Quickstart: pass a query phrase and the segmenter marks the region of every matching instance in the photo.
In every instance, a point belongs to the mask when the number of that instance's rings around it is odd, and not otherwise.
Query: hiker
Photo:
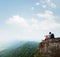
[[[50,32],[49,33],[48,37],[50,38],[54,38],[54,34]]]

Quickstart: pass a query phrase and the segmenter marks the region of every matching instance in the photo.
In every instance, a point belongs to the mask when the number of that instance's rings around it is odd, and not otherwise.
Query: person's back
[[[49,38],[54,38],[54,34],[50,32],[49,33]]]
[[[54,38],[54,34],[50,34],[52,35],[49,37]]]

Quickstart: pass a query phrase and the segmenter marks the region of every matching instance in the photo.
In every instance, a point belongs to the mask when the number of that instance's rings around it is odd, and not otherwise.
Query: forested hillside
[[[38,50],[37,47],[38,49],[38,43],[36,42],[26,42],[26,43],[14,49],[10,48],[12,49],[7,49],[1,52],[0,53],[0,57],[34,57]]]

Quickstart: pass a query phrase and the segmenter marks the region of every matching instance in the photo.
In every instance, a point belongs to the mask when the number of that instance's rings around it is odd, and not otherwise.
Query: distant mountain
[[[26,41],[22,41],[16,40],[15,41],[11,41],[11,42],[5,44],[1,44],[0,47],[0,52],[6,49],[13,48],[13,49],[18,47],[19,46],[23,45]]]
[[[10,48],[5,50],[1,52],[0,53],[0,57],[34,57],[34,54],[37,52],[38,48],[37,50],[38,46],[38,43],[36,42],[24,42],[24,44],[21,44],[21,46],[18,42],[16,47],[15,45],[11,47]],[[23,43],[23,42],[22,42],[22,43]]]

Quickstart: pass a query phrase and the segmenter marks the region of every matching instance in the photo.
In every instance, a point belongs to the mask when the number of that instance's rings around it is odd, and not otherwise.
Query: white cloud
[[[51,8],[56,8],[56,4],[50,0],[48,0],[47,3]]]
[[[41,1],[42,5],[41,3],[42,8],[45,8],[46,6],[52,8],[56,8],[56,4],[53,2],[51,1],[53,0],[43,0]],[[45,5],[44,6],[44,4],[45,4]]]
[[[56,23],[55,20],[45,20],[41,22],[40,25],[41,29],[46,30],[52,29],[56,29],[59,28],[60,24]]]
[[[43,8],[46,8],[48,6],[46,5],[42,5]]]
[[[7,24],[17,24],[17,26],[19,25],[19,29],[17,28],[13,33],[11,32],[11,33],[10,32],[8,36],[10,35],[11,38],[9,39],[16,38],[20,40],[32,40],[32,41],[35,40],[36,42],[38,40],[41,41],[42,37],[44,37],[43,35],[40,34],[44,34],[42,32],[46,31],[46,30],[57,29],[57,28],[60,28],[60,24],[59,24],[55,21],[56,16],[53,13],[52,11],[49,11],[49,10],[46,11],[42,13],[40,13],[36,15],[41,19],[44,19],[41,21],[39,19],[32,18],[33,19],[27,20],[27,19],[25,19],[23,17],[19,16],[20,15],[12,16],[11,18],[9,18],[9,20],[7,21]],[[16,30],[19,30],[16,32]],[[20,20],[20,19],[22,19]],[[23,28],[21,29],[21,28]],[[20,30],[20,31],[19,31]],[[40,38],[41,37],[41,38]]]
[[[20,27],[23,27],[23,28],[31,31],[33,28],[35,29],[35,28],[37,28],[38,24],[37,23],[38,23],[38,20],[37,20],[33,18],[29,22],[27,19],[24,19],[24,18],[18,15],[12,16],[11,18],[9,18],[9,20],[6,21],[6,24],[16,24],[16,25],[19,25]],[[24,27],[25,27],[25,28]]]
[[[23,27],[27,27],[28,25],[26,20],[24,20],[24,18],[18,15],[17,15],[15,16],[14,16],[10,18],[8,18],[10,19],[5,22],[8,24],[17,24]]]
[[[56,4],[55,3],[51,3],[51,7],[54,8],[56,8]]]
[[[36,5],[39,6],[41,4],[38,2],[36,2]]]
[[[10,36],[5,38],[7,41],[7,38],[14,39],[14,38],[20,40],[26,40],[35,41],[33,40],[38,41],[40,40],[41,42],[40,38],[41,40],[40,36],[40,32],[41,32],[39,28],[39,23],[38,25],[39,21],[40,20],[34,19],[35,18],[30,19],[30,21],[26,19],[25,19],[22,17],[18,15],[14,16],[13,16],[9,18],[6,22],[6,24],[12,24],[10,25],[14,24],[12,25],[16,24],[17,26],[20,25],[20,26],[16,28],[18,29],[14,29],[13,27],[14,31],[11,29],[11,31],[9,31],[8,36]],[[20,22],[20,19],[24,19],[25,20],[24,23],[27,23],[25,24],[30,25],[25,27],[24,25],[24,28],[22,24],[24,24]],[[5,37],[0,37],[3,38]],[[2,42],[4,41],[3,39]],[[21,30],[21,28],[22,28],[22,29]],[[16,31],[17,30],[17,33]],[[20,31],[19,32],[19,30],[20,30]],[[6,36],[6,35],[5,34],[5,36]],[[8,39],[8,41],[9,41],[9,40]]]
[[[56,17],[54,16],[52,11],[47,10],[43,13],[38,13],[37,16],[40,17],[44,18],[45,19],[54,19]]]
[[[47,10],[43,13],[39,13],[36,15],[42,19],[44,20],[42,21],[41,21],[38,19],[33,18],[29,20],[31,21],[29,21],[26,19],[25,19],[22,17],[18,15],[14,16],[10,18],[9,19],[7,22],[9,24],[16,24],[20,26],[21,27],[22,27],[26,30],[27,28],[27,31],[37,30],[41,31],[39,30],[45,30],[49,29],[47,30],[56,28],[60,27],[60,24],[59,24],[54,20],[58,17],[54,15],[52,11]],[[25,27],[26,28],[24,28],[24,27]]]
[[[40,22],[40,26],[42,30],[43,28],[43,30],[46,29],[44,30],[51,29],[55,29],[60,27],[60,23],[59,25],[55,20],[56,16],[54,15],[52,11],[46,10],[48,11],[46,11],[43,13],[37,14],[37,16],[43,19],[44,19],[44,20]]]

